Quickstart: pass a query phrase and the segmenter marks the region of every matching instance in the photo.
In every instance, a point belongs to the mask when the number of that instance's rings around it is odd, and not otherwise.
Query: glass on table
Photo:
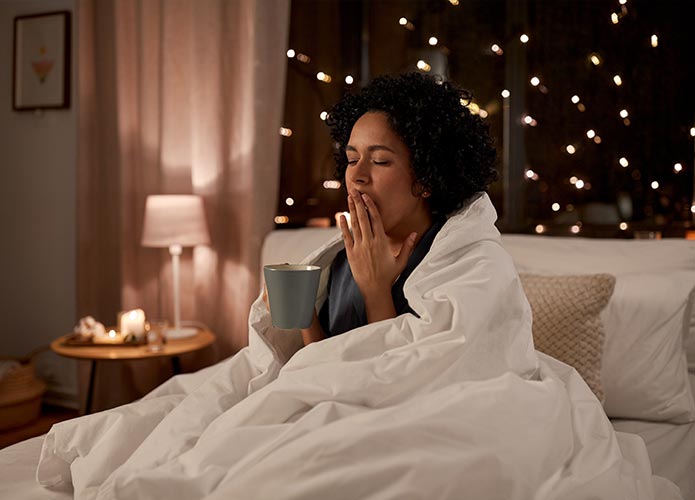
[[[150,351],[157,352],[162,350],[166,341],[166,331],[168,327],[168,322],[165,320],[151,320],[146,323],[147,337],[147,349]]]

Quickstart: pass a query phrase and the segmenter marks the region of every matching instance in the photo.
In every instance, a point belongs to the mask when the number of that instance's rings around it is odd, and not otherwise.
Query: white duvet
[[[494,225],[496,214],[487,196],[482,195],[446,222],[428,254],[406,282],[405,295],[418,316],[403,315],[301,348],[298,333],[274,330],[260,298],[250,313],[249,346],[236,355],[198,373],[176,377],[135,403],[55,425],[44,441],[36,479],[47,488],[72,483],[76,499],[196,498],[223,499],[587,499],[654,499],[655,487],[666,498],[680,498],[676,486],[652,476],[643,442],[637,436],[615,434],[597,399],[572,368],[534,351],[531,333],[531,314],[511,258],[504,252]],[[327,268],[341,244],[338,237],[306,259]]]

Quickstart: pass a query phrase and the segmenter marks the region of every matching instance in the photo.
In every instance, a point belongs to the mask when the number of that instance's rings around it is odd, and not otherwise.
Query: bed
[[[512,256],[517,269],[530,283],[536,278],[541,290],[538,300],[529,298],[535,316],[541,316],[544,300],[562,300],[568,277],[603,273],[616,277],[609,302],[600,312],[601,323],[605,329],[600,356],[600,381],[604,408],[616,433],[617,443],[622,454],[628,456],[635,451],[630,467],[648,469],[655,475],[651,484],[642,486],[652,492],[653,497],[636,491],[635,498],[679,498],[676,484],[685,500],[695,500],[695,396],[692,388],[695,381],[695,326],[693,302],[695,298],[695,243],[683,241],[590,240],[579,238],[548,238],[537,236],[503,235],[502,244]],[[44,488],[36,482],[36,470],[45,437],[41,436],[9,447],[0,452],[0,497],[17,499],[42,498],[73,498],[73,489],[64,482],[52,488]],[[262,263],[297,262],[336,236],[336,229],[275,230],[265,239]],[[178,377],[153,392],[155,397],[171,399],[176,406],[179,391],[190,393],[204,383],[202,374],[192,377]],[[103,412],[127,425],[128,409]],[[648,463],[640,463],[639,450],[642,441],[646,444]],[[216,365],[202,371],[207,374],[225,370],[227,365]],[[263,479],[256,476],[254,484],[263,485]],[[567,384],[575,383],[568,378],[562,380]],[[281,462],[272,470],[282,470]],[[547,321],[559,321],[551,315]],[[172,492],[185,496],[180,489]],[[296,498],[288,493],[285,498]]]

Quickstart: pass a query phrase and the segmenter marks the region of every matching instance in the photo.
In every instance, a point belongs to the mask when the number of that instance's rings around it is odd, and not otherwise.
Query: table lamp
[[[146,247],[163,248],[168,248],[172,258],[172,262],[174,309],[174,328],[166,331],[167,338],[184,338],[196,334],[196,328],[182,328],[180,320],[179,274],[179,258],[182,252],[182,247],[187,247],[203,244],[209,244],[210,240],[204,213],[202,197],[194,195],[151,195],[147,196],[141,244]]]

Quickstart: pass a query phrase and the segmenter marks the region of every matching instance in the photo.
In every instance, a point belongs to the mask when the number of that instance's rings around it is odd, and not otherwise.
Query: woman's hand
[[[351,189],[348,198],[348,206],[352,224],[352,235],[344,215],[340,219],[340,228],[344,239],[347,256],[353,276],[365,302],[369,323],[396,316],[391,293],[391,287],[403,270],[415,246],[417,233],[411,233],[403,243],[397,255],[392,252],[389,239],[385,232],[379,212],[372,199],[367,194],[363,194]]]

